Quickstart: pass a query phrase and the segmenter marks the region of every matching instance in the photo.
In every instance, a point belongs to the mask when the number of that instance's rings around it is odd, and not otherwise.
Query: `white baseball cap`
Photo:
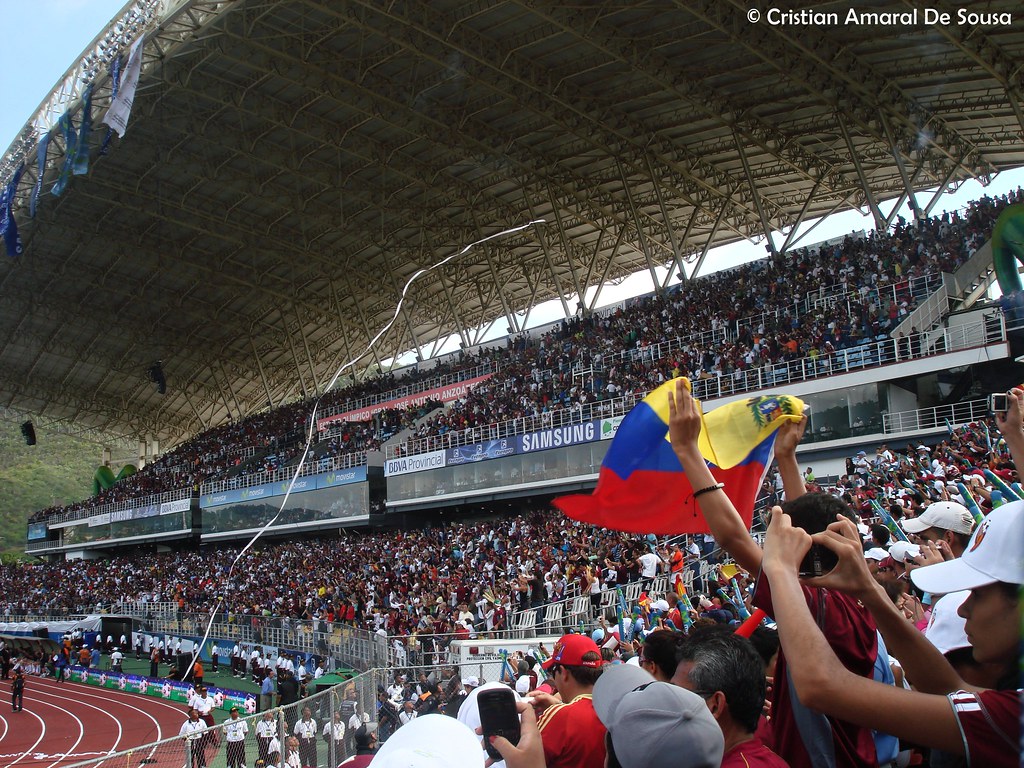
[[[968,509],[961,504],[950,501],[931,503],[919,517],[901,520],[901,526],[906,532],[916,534],[932,527],[953,531],[962,534],[970,534],[974,527],[974,518]]]
[[[612,665],[603,672],[593,689],[593,706],[598,718],[607,729],[620,764],[625,768],[644,768],[648,766],[671,765],[681,768],[708,768],[721,765],[724,749],[722,732],[704,700],[695,693],[669,683],[659,682],[645,670],[626,664]]]
[[[428,714],[414,719],[400,728],[382,745],[372,761],[374,768],[484,768],[484,754],[478,737],[468,726],[446,715]]]
[[[907,542],[899,541],[889,546],[888,555],[895,561],[899,563],[904,563],[910,558],[917,558],[920,554],[920,546]]]
[[[968,590],[998,582],[1020,585],[1024,583],[1024,501],[1015,501],[994,509],[976,529],[962,557],[952,560],[913,570],[910,575],[913,583],[924,591],[939,594]]]
[[[945,595],[938,599],[933,606],[929,622],[924,634],[931,643],[943,654],[962,648],[970,647],[971,643],[967,637],[965,629],[966,620],[958,615],[958,609],[970,594],[970,590],[963,590]]]
[[[864,552],[865,559],[871,559],[880,562],[889,556],[889,552],[885,549],[881,547],[873,547]]]

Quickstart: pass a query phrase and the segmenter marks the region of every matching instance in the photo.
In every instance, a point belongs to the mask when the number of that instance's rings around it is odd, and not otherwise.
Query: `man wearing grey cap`
[[[669,683],[659,682],[645,670],[626,663],[607,668],[596,682],[593,693],[593,706],[598,717],[607,730],[605,738],[607,759],[606,768],[646,768],[659,765],[671,765],[675,768],[720,768],[724,750],[724,741],[721,730],[702,698],[694,693]]]

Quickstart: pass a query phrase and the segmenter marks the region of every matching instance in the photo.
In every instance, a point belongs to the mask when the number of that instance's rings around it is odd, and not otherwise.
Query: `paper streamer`
[[[403,287],[392,317],[373,337],[361,353],[339,366],[311,409],[304,448],[286,489],[278,510],[272,518],[259,529],[233,560],[224,581],[229,582],[240,559],[280,517],[289,499],[293,489],[304,468],[316,435],[317,415],[323,397],[332,390],[345,371],[352,367],[368,353],[372,351],[381,338],[390,330],[399,317],[411,286],[421,277],[464,255],[474,248],[484,243],[508,236],[547,222],[543,219],[535,219],[514,227],[500,231],[477,240],[457,251],[427,267],[421,268],[411,275]],[[208,639],[220,607],[218,603],[211,609],[203,637],[193,651],[191,664],[194,664],[199,652]],[[217,603],[224,600],[221,595]]]

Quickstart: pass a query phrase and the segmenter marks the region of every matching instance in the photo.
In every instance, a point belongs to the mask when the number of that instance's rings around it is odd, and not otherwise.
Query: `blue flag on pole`
[[[50,140],[50,133],[47,133],[41,138],[37,147],[37,175],[30,200],[30,217],[35,218],[38,200],[41,191],[45,171],[48,148]]]
[[[4,242],[6,252],[9,257],[19,256],[23,251],[23,246],[18,231],[16,222],[13,215],[13,204],[18,184],[24,169],[24,165],[20,165],[0,196],[0,235]]]
[[[72,171],[74,175],[84,175],[88,173],[89,159],[89,147],[88,143],[91,130],[91,102],[93,86],[90,84],[86,89],[83,101],[83,110],[76,144],[77,150]]]
[[[57,180],[50,191],[55,195],[60,195],[66,187],[75,163],[77,144],[77,136],[70,115],[66,112],[58,119],[57,128],[61,131],[65,145],[65,157]]]

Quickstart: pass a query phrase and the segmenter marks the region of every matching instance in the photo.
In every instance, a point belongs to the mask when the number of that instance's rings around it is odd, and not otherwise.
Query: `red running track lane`
[[[28,676],[26,680],[24,711],[11,712],[10,683],[0,683],[0,768],[56,768],[148,744],[177,734],[186,717],[184,706],[155,698],[69,682],[58,684],[51,678]],[[147,756],[139,754],[132,762],[136,765]]]

